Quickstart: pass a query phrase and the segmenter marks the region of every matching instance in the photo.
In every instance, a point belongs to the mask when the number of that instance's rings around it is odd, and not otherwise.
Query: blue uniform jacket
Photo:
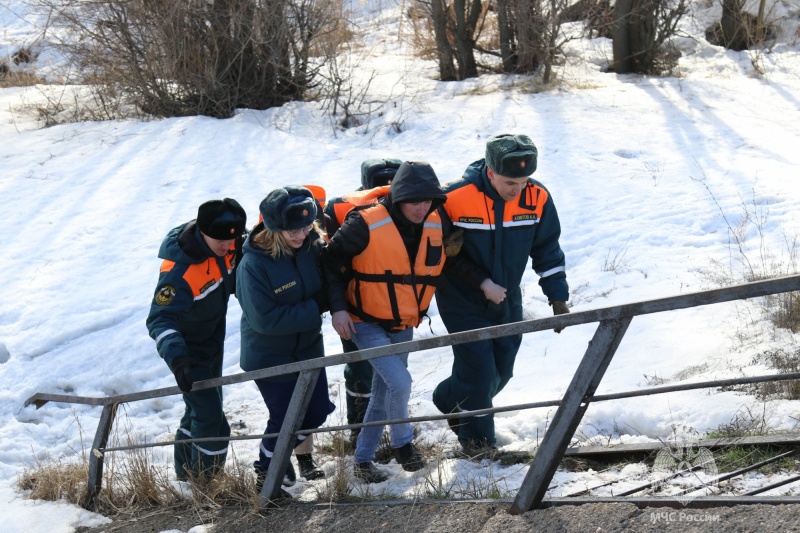
[[[250,239],[264,227],[262,222],[250,234],[243,247],[244,255],[237,270],[236,295],[242,309],[241,328],[241,352],[240,367],[247,372],[324,356],[324,346],[321,331],[322,320],[319,305],[312,297],[324,290],[319,254],[324,242],[316,232],[312,231],[301,248],[292,256],[273,258],[265,251],[253,246]],[[288,374],[269,379],[273,381],[288,381],[296,378],[298,374]]]
[[[565,256],[559,245],[560,223],[553,200],[546,188],[536,180],[529,178],[527,189],[523,191],[513,205],[508,205],[496,192],[487,179],[485,160],[480,160],[468,166],[462,178],[443,186],[448,199],[443,208],[453,226],[464,228],[464,242],[459,256],[449,259],[444,272],[444,281],[436,293],[437,304],[441,312],[456,317],[466,313],[481,314],[499,323],[522,320],[522,311],[520,283],[530,258],[533,269],[540,277],[539,284],[549,300],[568,301],[569,293],[565,270]],[[460,276],[458,258],[468,261],[508,291],[506,300],[499,305],[488,302],[478,287],[480,280]]]
[[[175,357],[185,355],[202,364],[209,364],[212,358],[220,357],[223,351],[226,326],[226,316],[229,298],[234,289],[233,248],[227,257],[217,257],[206,245],[194,221],[171,230],[162,243],[158,255],[164,260],[146,324],[150,335],[156,342],[158,352],[171,368]]]

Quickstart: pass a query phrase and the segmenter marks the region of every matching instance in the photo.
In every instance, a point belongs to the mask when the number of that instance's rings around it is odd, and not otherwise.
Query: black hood
[[[388,198],[390,205],[405,202],[432,200],[431,212],[446,201],[446,196],[432,167],[427,162],[407,161],[400,166],[391,183]]]

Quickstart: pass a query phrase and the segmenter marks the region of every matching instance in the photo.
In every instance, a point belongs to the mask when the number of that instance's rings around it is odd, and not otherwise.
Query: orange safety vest
[[[444,205],[445,210],[455,226],[476,230],[491,230],[496,228],[499,222],[495,220],[493,201],[476,187],[472,185],[455,189],[447,194],[448,200]],[[543,209],[548,197],[547,191],[538,185],[528,182],[527,186],[520,194],[517,200],[505,203],[501,227],[529,226],[537,224],[542,215]]]
[[[422,235],[413,270],[402,238],[385,206],[378,204],[360,212],[369,229],[369,243],[366,249],[352,260],[353,276],[347,288],[348,309],[353,320],[375,323],[387,329],[397,331],[417,326],[427,312],[443,267],[445,258],[442,243],[442,227],[438,212],[432,212],[423,224]]]
[[[193,264],[188,267],[182,276],[192,291],[193,295],[195,301],[203,299],[211,292],[219,287],[223,280],[223,274],[215,257],[211,257],[206,259],[203,263]],[[225,265],[227,269],[227,273],[231,274],[233,270],[232,261],[235,251],[235,243],[233,243],[225,257]],[[164,260],[161,265],[160,272],[168,272],[172,270],[176,264],[173,260]]]
[[[377,203],[380,199],[388,195],[390,186],[386,185],[370,189],[358,191],[345,195],[338,199],[332,199],[335,218],[339,226],[343,225],[346,215],[355,208],[370,205]]]

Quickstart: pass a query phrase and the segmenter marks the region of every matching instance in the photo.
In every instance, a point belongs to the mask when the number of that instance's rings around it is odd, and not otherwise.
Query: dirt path
[[[511,516],[506,512],[511,502],[494,501],[475,503],[398,504],[390,502],[368,505],[326,506],[297,505],[260,514],[238,507],[228,507],[200,513],[194,508],[163,510],[131,518],[119,519],[102,528],[78,529],[81,533],[102,532],[133,533],[171,531],[185,531],[205,523],[207,533],[226,532],[249,533],[269,531],[284,533],[349,533],[362,532],[391,533],[420,532],[545,533],[579,532],[583,533],[688,531],[707,532],[775,532],[800,531],[800,505],[746,505],[705,509],[639,509],[632,504],[623,503],[591,504],[537,510],[518,516]]]

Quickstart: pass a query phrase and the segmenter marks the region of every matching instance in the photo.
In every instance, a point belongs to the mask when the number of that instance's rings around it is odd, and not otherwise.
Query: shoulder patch
[[[177,294],[176,290],[173,286],[165,285],[159,289],[155,297],[155,301],[156,305],[163,306],[169,305]]]

